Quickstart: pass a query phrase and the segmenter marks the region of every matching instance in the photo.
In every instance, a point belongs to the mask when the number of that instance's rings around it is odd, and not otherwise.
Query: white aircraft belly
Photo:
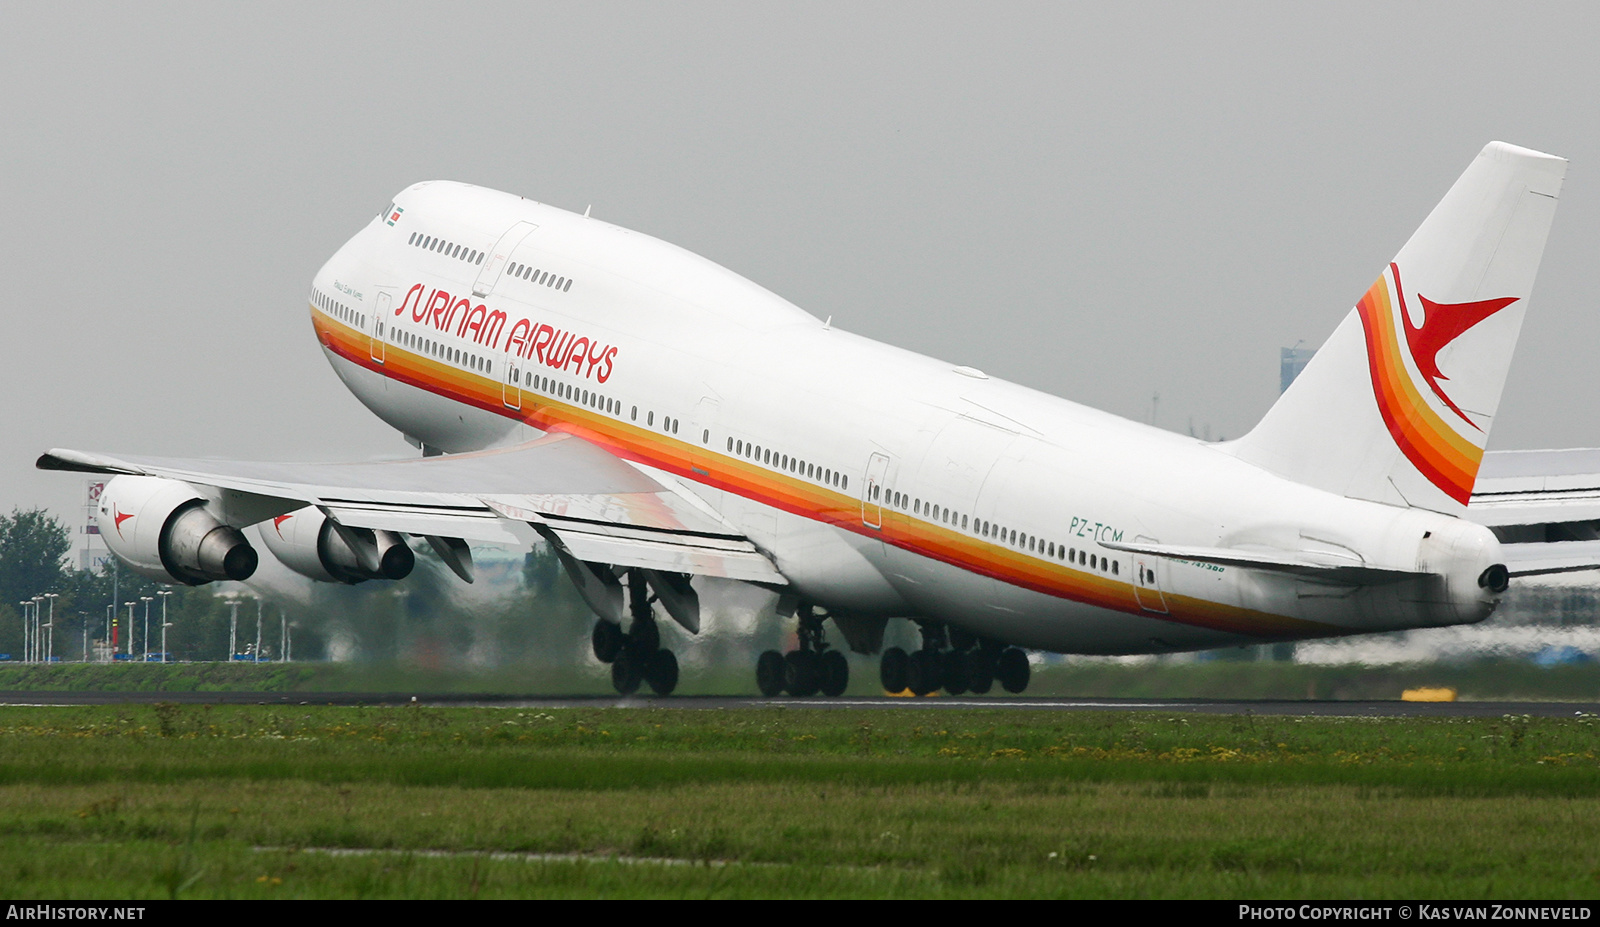
[[[452,451],[475,450],[528,440],[539,435],[513,418],[458,402],[435,392],[383,376],[324,347],[329,363],[354,395],[375,414],[396,429],[430,447]]]

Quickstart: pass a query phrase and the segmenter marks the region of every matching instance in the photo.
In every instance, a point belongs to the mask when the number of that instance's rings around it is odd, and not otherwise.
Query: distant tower
[[[84,525],[81,530],[84,536],[83,547],[79,552],[79,569],[88,572],[99,572],[99,568],[105,564],[110,552],[102,548],[97,550],[93,540],[99,535],[98,525],[95,518],[100,496],[105,486],[105,479],[87,481],[86,491]]]
[[[1299,342],[1295,347],[1281,348],[1280,367],[1280,394],[1288,389],[1290,385],[1306,366],[1315,354],[1315,349],[1299,347],[1304,342]]]

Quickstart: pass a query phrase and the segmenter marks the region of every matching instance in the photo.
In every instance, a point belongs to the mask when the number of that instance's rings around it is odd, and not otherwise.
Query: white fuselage
[[[312,314],[318,336],[340,378],[374,413],[427,449],[458,452],[531,439],[550,429],[572,431],[701,499],[769,555],[800,597],[837,613],[936,619],[1021,646],[1080,653],[1156,652],[1480,621],[1495,602],[1474,580],[1498,553],[1487,530],[1450,516],[1350,499],[1285,480],[1235,457],[1228,448],[1156,429],[838,330],[717,265],[647,236],[510,195],[461,184],[437,182],[412,187],[323,266],[313,283]],[[1319,583],[1291,575],[1111,551],[1101,541],[1329,553],[1375,567],[1439,574],[1429,578],[1358,587]]]

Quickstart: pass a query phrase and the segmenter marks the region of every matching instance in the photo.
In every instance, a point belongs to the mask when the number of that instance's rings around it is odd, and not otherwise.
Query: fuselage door
[[[473,294],[479,298],[488,296],[497,284],[509,260],[511,254],[516,248],[538,225],[521,220],[505,232],[485,259],[472,288]]]
[[[1165,615],[1168,611],[1161,588],[1160,572],[1163,565],[1162,558],[1137,553],[1132,556],[1135,585],[1135,594],[1139,604],[1145,611]],[[1158,543],[1154,538],[1139,536],[1136,542],[1152,544]]]
[[[507,350],[502,361],[503,401],[504,406],[510,409],[520,410],[522,406],[522,394],[523,360],[512,350]]]
[[[881,529],[881,511],[883,484],[890,458],[881,453],[874,452],[869,459],[865,480],[862,485],[862,516],[864,525],[876,529]]]
[[[370,338],[370,359],[382,365],[385,361],[385,337],[389,322],[393,295],[387,290],[378,290],[368,327]]]

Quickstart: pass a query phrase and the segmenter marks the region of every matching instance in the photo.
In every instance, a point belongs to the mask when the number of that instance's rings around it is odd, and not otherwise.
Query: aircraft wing
[[[1577,571],[1600,568],[1600,449],[1578,449],[1492,452],[1485,454],[1465,517],[1491,528],[1502,542],[1508,569],[1513,577]]]
[[[211,489],[222,520],[241,526],[314,505],[339,524],[349,527],[526,546],[542,538],[577,560],[782,585],[788,582],[746,536],[730,528],[697,498],[574,435],[556,433],[510,448],[426,458],[360,463],[310,464],[114,456],[55,449],[38,458],[38,468],[168,478]]]

